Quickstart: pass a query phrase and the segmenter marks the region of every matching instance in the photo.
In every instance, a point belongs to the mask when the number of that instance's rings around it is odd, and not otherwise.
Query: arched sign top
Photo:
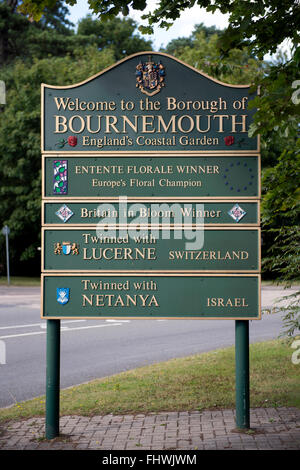
[[[81,82],[75,84],[62,86],[57,86],[53,85],[43,84],[41,85],[50,88],[65,89],[77,87],[83,85],[88,82],[95,79],[100,76],[108,72],[112,69],[131,59],[138,57],[145,56],[161,56],[169,58],[181,64],[208,79],[221,85],[234,88],[248,88],[252,85],[248,84],[240,85],[226,83],[212,77],[200,70],[182,61],[175,57],[165,53],[161,52],[147,51],[132,54],[124,58],[94,75]]]
[[[131,55],[80,83],[66,86],[57,86],[42,84],[42,153],[85,154],[133,155],[146,153],[172,155],[180,154],[251,153],[259,152],[257,137],[251,139],[248,134],[255,110],[248,110],[248,103],[253,97],[250,93],[250,85],[230,85],[217,80],[167,54],[149,51]]]

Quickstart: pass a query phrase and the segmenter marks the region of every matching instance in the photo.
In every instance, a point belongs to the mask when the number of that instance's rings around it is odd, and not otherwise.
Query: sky
[[[164,46],[173,39],[180,37],[186,37],[190,36],[196,24],[203,23],[207,26],[211,26],[215,25],[217,28],[222,29],[226,27],[228,23],[228,15],[224,15],[220,13],[211,14],[206,12],[205,9],[201,9],[197,6],[194,7],[183,12],[181,16],[168,31],[160,28],[155,28],[154,36],[144,35],[145,39],[151,39],[155,50],[159,51],[160,46]],[[87,0],[77,0],[77,4],[73,7],[69,7],[70,15],[68,18],[76,25],[79,19],[83,18],[89,13],[91,13],[89,9]],[[140,18],[147,10],[141,13],[133,11],[129,16],[139,24],[143,23]],[[150,0],[149,4],[154,8],[156,3],[154,0]]]

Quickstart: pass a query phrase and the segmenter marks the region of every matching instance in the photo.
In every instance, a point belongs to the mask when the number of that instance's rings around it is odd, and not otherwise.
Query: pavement
[[[277,408],[251,408],[250,415],[250,430],[239,431],[235,429],[235,410],[227,410],[155,413],[132,415],[111,415],[87,417],[77,416],[61,416],[60,421],[60,437],[50,440],[45,440],[45,418],[41,417],[7,422],[0,427],[0,450],[98,450],[125,451],[148,450],[181,451],[214,450],[300,450],[300,409],[283,407]]]

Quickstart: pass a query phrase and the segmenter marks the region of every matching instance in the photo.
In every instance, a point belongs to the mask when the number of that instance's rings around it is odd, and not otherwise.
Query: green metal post
[[[59,405],[60,383],[60,320],[47,320],[47,342],[46,389],[46,439],[52,439],[59,436]]]
[[[249,375],[249,320],[236,320],[235,325],[235,348],[236,370],[236,426],[240,429],[250,429],[250,414]]]

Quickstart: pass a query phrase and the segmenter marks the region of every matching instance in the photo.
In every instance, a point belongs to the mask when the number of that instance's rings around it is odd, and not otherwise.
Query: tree
[[[86,37],[93,37],[98,49],[101,50],[106,47],[110,47],[114,52],[116,59],[119,60],[124,57],[139,51],[152,50],[152,45],[151,41],[147,41],[135,33],[137,26],[136,22],[131,19],[112,18],[108,21],[104,21],[100,19],[93,19],[89,14],[87,17],[80,20],[78,26],[77,34]]]
[[[17,11],[17,0],[12,8],[6,0],[0,0],[0,65],[12,63],[17,58],[30,61],[34,58],[43,58],[47,56],[64,56],[68,54],[73,55],[78,48],[96,44],[100,50],[106,47],[113,48],[116,60],[120,59],[135,52],[152,49],[151,41],[147,41],[136,33],[137,25],[132,19],[126,19],[114,18],[108,21],[94,20],[89,16],[80,21],[77,33],[72,29],[73,24],[68,21],[66,17],[68,10],[61,0],[55,3],[51,8],[45,9],[39,22],[29,21],[27,17]]]
[[[238,47],[248,45],[261,57],[268,52],[275,53],[278,46],[284,40],[288,38],[295,44],[299,42],[299,34],[300,10],[298,1],[292,0],[266,0],[258,2],[249,2],[241,0],[192,0],[176,0],[171,2],[167,0],[159,0],[157,8],[142,17],[148,21],[148,25],[140,28],[142,32],[153,33],[153,25],[157,24],[161,27],[169,28],[182,12],[197,5],[213,13],[218,10],[222,13],[229,13],[229,26],[222,36],[223,50],[229,50],[233,47]],[[144,11],[147,5],[147,0],[91,0],[89,4],[93,13],[97,14],[104,18],[110,18],[121,14],[125,16],[129,14],[129,7],[135,10]],[[21,11],[32,16],[35,20],[39,19],[47,6],[53,4],[53,0],[45,0],[41,2],[37,0],[23,0],[20,7]],[[72,5],[77,4],[76,0],[66,0],[67,4]]]
[[[40,261],[37,249],[40,243],[41,174],[40,131],[40,88],[41,82],[56,85],[63,85],[77,83],[95,74],[115,62],[114,54],[109,48],[99,52],[95,45],[74,51],[74,58],[69,55],[62,57],[49,57],[41,60],[35,59],[31,65],[19,59],[12,65],[1,70],[1,77],[6,83],[7,95],[6,104],[2,109],[0,125],[0,227],[6,224],[11,227],[10,240],[11,267],[14,274],[18,274],[26,272],[31,274],[40,272]],[[0,264],[5,265],[4,254],[5,256],[4,236],[0,240]]]
[[[247,48],[230,50],[227,57],[221,60],[218,47],[219,38],[222,31],[211,28],[207,28],[202,24],[196,26],[190,37],[176,39],[167,44],[165,51],[170,53],[185,62],[215,78],[227,83],[234,84],[248,84],[253,82],[255,78],[261,79],[265,73],[266,65],[263,61],[259,61],[249,52]]]
[[[11,63],[17,58],[30,59],[33,57],[49,54],[53,55],[58,54],[65,54],[69,46],[70,38],[75,33],[69,28],[74,25],[65,18],[69,10],[63,4],[62,0],[58,0],[52,8],[46,9],[39,23],[29,21],[27,17],[21,14],[17,11],[18,1],[6,0],[0,0],[0,65]]]
[[[186,37],[182,37],[171,40],[167,45],[165,49],[161,50],[171,55],[178,56],[178,54],[183,54],[184,48],[195,48],[195,38],[198,33],[203,32],[207,40],[211,35],[215,34],[219,35],[221,32],[221,30],[218,30],[215,26],[207,27],[202,23],[194,26],[194,30],[191,35],[192,36]]]

